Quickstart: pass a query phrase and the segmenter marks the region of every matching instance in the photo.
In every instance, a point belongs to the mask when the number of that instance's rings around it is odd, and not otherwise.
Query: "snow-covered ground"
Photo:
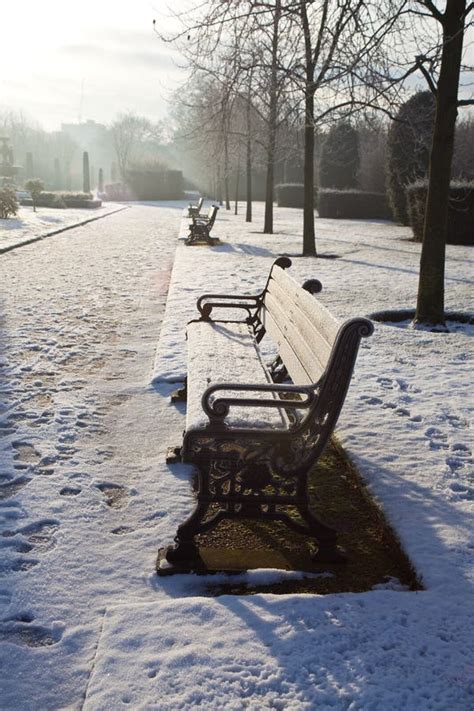
[[[97,218],[124,208],[120,205],[115,203],[104,203],[102,207],[94,209],[82,209],[74,208],[56,209],[40,207],[35,211],[30,206],[20,206],[17,215],[8,219],[0,220],[0,253],[20,245],[28,243],[50,234]]]
[[[205,291],[257,293],[263,286],[273,259],[282,253],[297,255],[301,250],[301,211],[278,208],[274,236],[261,235],[262,209],[258,205],[252,226],[221,210],[214,230],[224,243],[215,248],[176,246],[181,206],[140,206],[2,256],[2,379],[0,517],[2,560],[0,567],[0,709],[329,709],[357,711],[474,709],[473,559],[472,516],[474,493],[471,432],[473,331],[450,334],[418,332],[376,324],[375,336],[363,342],[354,377],[338,427],[339,436],[395,528],[427,589],[419,594],[384,588],[361,594],[212,597],[212,589],[221,579],[195,576],[155,577],[156,548],[171,541],[177,527],[192,507],[188,466],[164,464],[166,447],[179,442],[185,412],[169,404],[168,394],[186,370],[185,322],[195,316],[195,298]],[[409,230],[381,222],[316,220],[320,255],[337,255],[338,259],[294,259],[290,271],[299,282],[313,275],[323,282],[322,301],[340,318],[415,305],[419,246],[408,241]],[[472,311],[472,253],[468,248],[449,246],[447,264],[447,306],[454,311]],[[174,268],[156,356],[153,363],[169,273],[175,248]],[[245,576],[253,582],[278,579],[279,573],[256,571]]]

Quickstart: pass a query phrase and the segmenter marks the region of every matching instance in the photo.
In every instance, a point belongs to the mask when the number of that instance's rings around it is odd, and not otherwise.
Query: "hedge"
[[[318,194],[318,211],[319,217],[328,218],[357,219],[391,219],[391,213],[385,193],[374,193],[355,190],[333,190],[320,188]]]
[[[137,199],[128,186],[121,182],[117,182],[113,183],[107,184],[104,187],[104,192],[100,195],[104,201],[131,201]]]
[[[279,207],[291,207],[304,208],[304,185],[300,183],[287,183],[276,185],[277,203]]]
[[[144,201],[163,200],[177,200],[183,198],[183,175],[181,171],[173,170],[161,170],[133,169],[127,171],[125,181],[131,192],[135,195],[135,199]]]
[[[474,245],[474,182],[467,183],[451,183],[448,210],[448,221],[447,244]],[[421,242],[423,238],[423,231],[427,190],[427,181],[419,181],[408,186],[406,192],[409,215],[415,241]]]
[[[92,193],[77,192],[79,193],[65,192],[41,192],[36,202],[36,207],[69,208],[86,208],[91,209],[101,207],[102,200],[92,199]],[[32,206],[33,202],[31,198],[21,198],[20,204],[26,206]]]

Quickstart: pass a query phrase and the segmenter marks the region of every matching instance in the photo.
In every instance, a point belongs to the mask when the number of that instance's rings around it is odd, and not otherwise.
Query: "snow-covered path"
[[[152,206],[136,206],[121,213],[3,255],[0,263],[2,290],[1,319],[1,375],[0,586],[0,643],[2,663],[8,653],[9,663],[0,677],[0,708],[49,709],[78,705],[83,695],[106,601],[123,599],[135,586],[121,556],[134,558],[144,545],[138,536],[134,547],[126,533],[135,528],[138,517],[153,526],[154,501],[140,496],[142,479],[151,472],[156,441],[146,429],[154,419],[151,408],[149,421],[136,413],[142,412],[168,286],[181,208],[157,209]],[[156,544],[148,550],[152,570]]]
[[[171,711],[181,709],[386,711],[470,711],[474,708],[472,518],[473,492],[470,430],[473,340],[469,332],[441,336],[380,326],[362,351],[337,431],[395,527],[427,588],[423,593],[399,592],[392,584],[363,594],[209,597],[220,577],[180,576],[158,579],[153,570],[158,545],[170,543],[178,525],[192,508],[188,466],[165,466],[166,446],[178,443],[185,411],[168,403],[168,394],[185,371],[184,323],[195,315],[195,297],[204,291],[255,292],[262,287],[272,259],[282,253],[298,254],[301,248],[301,210],[277,210],[275,236],[260,235],[261,205],[256,205],[254,226],[224,212],[214,227],[224,244],[215,248],[178,246],[154,370],[152,366],[183,205],[137,205],[121,213],[2,256],[0,266],[3,295],[1,308],[0,517],[0,706],[3,711],[55,711],[59,709]],[[291,271],[298,281],[317,276],[323,283],[322,299],[338,316],[363,315],[386,308],[404,308],[414,305],[419,246],[406,241],[407,229],[378,222],[317,220],[318,242],[322,254],[336,253],[339,259],[295,259]],[[469,248],[449,247],[447,267],[447,307],[465,311],[471,308],[472,258]],[[256,571],[253,581],[275,574]]]

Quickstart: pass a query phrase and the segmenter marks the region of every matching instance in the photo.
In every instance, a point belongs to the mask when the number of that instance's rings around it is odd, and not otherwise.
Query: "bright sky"
[[[59,129],[61,123],[89,119],[109,123],[119,111],[131,109],[153,120],[165,116],[169,93],[177,88],[184,77],[173,58],[171,47],[162,43],[153,32],[153,19],[157,17],[157,26],[165,30],[167,21],[163,19],[167,3],[179,8],[181,0],[171,3],[161,0],[41,0],[12,0],[3,6],[0,46],[0,107],[21,110],[48,130]]]

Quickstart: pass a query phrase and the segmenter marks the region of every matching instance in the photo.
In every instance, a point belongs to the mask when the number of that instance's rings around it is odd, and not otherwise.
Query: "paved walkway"
[[[143,543],[125,534],[133,529],[134,518],[152,521],[154,502],[141,497],[140,484],[145,471],[152,476],[154,443],[149,430],[155,424],[151,407],[143,418],[143,402],[147,400],[154,355],[160,329],[182,208],[159,209],[141,205],[0,256],[1,309],[0,314],[0,467],[0,641],[9,642],[9,669],[15,669],[15,682],[6,674],[0,682],[1,708],[14,708],[19,700],[25,709],[35,691],[35,708],[57,708],[54,699],[60,698],[65,707],[75,708],[85,691],[105,604],[123,599],[124,591],[143,585],[140,568],[132,582],[122,570],[121,561],[137,555]],[[78,657],[82,662],[83,673],[78,675]],[[90,536],[83,540],[85,521]],[[49,665],[46,685],[43,664]],[[156,556],[156,544],[148,549]]]

